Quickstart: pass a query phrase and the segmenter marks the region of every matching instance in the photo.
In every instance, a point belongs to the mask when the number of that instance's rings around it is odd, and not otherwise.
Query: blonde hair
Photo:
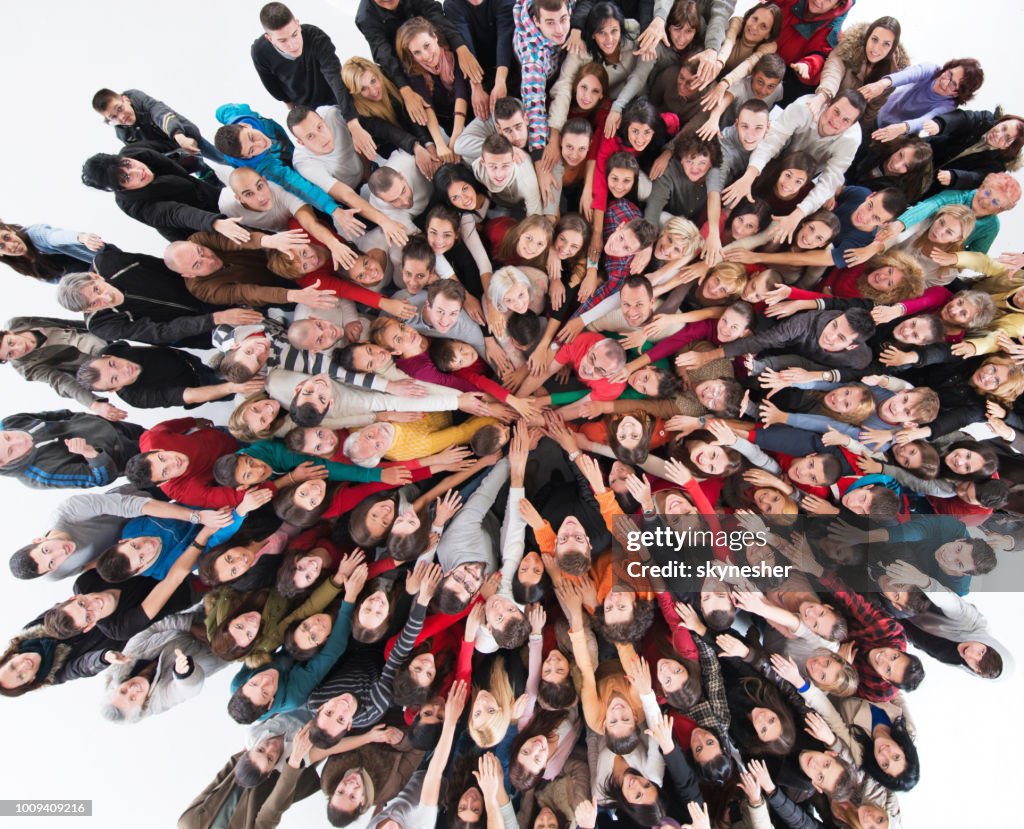
[[[717,276],[723,288],[727,292],[727,296],[721,299],[710,299],[704,296],[702,290],[697,298],[701,303],[724,304],[740,298],[749,278],[745,265],[734,262],[722,262],[711,269],[701,285],[705,286],[712,275]]]
[[[831,651],[826,648],[817,648],[807,657],[826,657],[840,664],[842,669],[836,681],[831,684],[818,682],[808,675],[808,679],[821,690],[842,698],[854,696],[859,683],[859,677],[855,667]]]
[[[825,402],[825,396],[827,392],[821,394],[820,401],[823,409],[828,412],[828,416],[837,421],[858,426],[864,423],[876,410],[876,403],[869,389],[861,383],[848,383],[837,387],[836,391],[842,388],[854,388],[861,392],[861,402],[847,412],[838,412],[829,408]]]
[[[525,284],[532,298],[534,294],[532,282],[526,274],[518,268],[513,266],[506,266],[495,271],[492,275],[486,294],[497,311],[504,313],[508,310],[504,303],[504,297],[515,284]]]
[[[691,259],[702,249],[704,241],[697,226],[683,217],[674,216],[665,222],[658,236],[667,235],[683,243],[683,257]]]
[[[874,257],[867,262],[858,281],[858,287],[864,297],[872,300],[879,304],[893,304],[904,300],[922,296],[925,286],[924,269],[914,256],[899,250],[893,250]],[[878,269],[891,267],[901,272],[903,276],[899,283],[887,292],[881,293],[868,283],[868,275]]]
[[[227,423],[228,432],[238,440],[247,443],[273,438],[289,420],[286,408],[282,407],[278,416],[273,420],[268,428],[258,433],[251,430],[244,420],[244,413],[252,404],[271,399],[268,393],[261,390],[250,395],[240,402],[230,414]]]
[[[927,236],[932,225],[942,217],[948,217],[960,222],[962,229],[961,240],[935,246],[940,250],[951,253],[957,252],[963,249],[966,241],[974,231],[976,223],[976,215],[968,206],[956,204],[942,206],[934,215],[928,225],[918,236],[913,245],[915,249],[920,249],[928,243]]]
[[[481,748],[491,748],[503,740],[511,723],[515,698],[505,667],[504,658],[496,658],[492,666],[489,679],[490,688],[484,689],[474,686],[470,702],[470,714],[467,729],[474,742]],[[483,722],[478,724],[473,721],[472,707],[481,690],[488,690],[497,701],[497,710]]]
[[[990,365],[1000,365],[1007,366],[1009,370],[1007,380],[991,392],[975,387],[976,391],[984,396],[997,398],[998,400],[1011,406],[1024,391],[1024,368],[1016,364],[1012,358],[1002,355],[994,355],[985,360],[982,366]]]
[[[400,94],[392,81],[386,76],[378,65],[368,59],[360,57],[351,57],[343,64],[341,72],[342,81],[351,94],[355,108],[358,114],[364,117],[375,117],[383,119],[397,126],[398,121],[393,101],[400,99]],[[361,96],[359,80],[364,72],[369,72],[376,77],[384,92],[382,101],[371,101]]]

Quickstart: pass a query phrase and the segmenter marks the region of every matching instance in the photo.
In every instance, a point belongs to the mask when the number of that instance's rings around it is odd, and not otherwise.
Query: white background
[[[245,102],[283,123],[286,108],[266,95],[249,59],[249,45],[260,32],[257,0],[179,0],[164,2],[61,1],[4,3],[2,66],[2,179],[0,217],[25,225],[37,222],[97,233],[126,250],[160,255],[164,242],[155,232],[120,213],[111,196],[80,185],[80,163],[95,151],[116,152],[120,144],[90,107],[91,96],[99,87],[139,88],[179,109],[212,139],[215,107],[227,101]],[[102,679],[83,680],[16,699],[0,699],[4,773],[0,780],[0,798],[92,798],[95,816],[58,824],[77,827],[173,826],[182,810],[242,744],[244,731],[226,715],[228,668],[210,681],[201,697],[139,725],[117,726],[99,718]],[[991,684],[926,659],[928,679],[909,699],[919,731],[922,783],[902,798],[905,827],[1004,826],[1011,824],[1009,801],[1019,796],[1022,683],[1019,678]],[[984,2],[859,0],[848,22],[870,21],[886,13],[900,17],[911,58],[941,63],[951,57],[972,56],[981,59],[988,78],[973,107],[1024,110],[1020,92],[1019,4],[1005,0]],[[0,510],[5,544],[0,559],[47,528],[50,511],[67,493],[33,491],[0,476]],[[4,640],[46,607],[70,594],[71,582],[18,582],[0,565],[0,631]],[[354,25],[355,0],[293,0],[291,7],[301,20],[320,26],[335,40],[341,59],[370,52]],[[53,289],[1,267],[3,317],[28,314],[68,316],[55,302]],[[9,368],[0,368],[3,414],[60,408],[63,404],[44,384],[27,384]],[[1016,594],[975,594],[972,598],[988,615],[994,634],[1020,655],[1024,645]],[[283,826],[326,825],[323,799],[317,794],[285,815]],[[1021,211],[1006,220],[992,253],[1020,249],[1024,222]],[[132,421],[148,426],[177,414],[154,410],[132,413]],[[203,409],[223,424],[227,409],[221,406]],[[36,818],[30,826],[58,825],[55,818]]]

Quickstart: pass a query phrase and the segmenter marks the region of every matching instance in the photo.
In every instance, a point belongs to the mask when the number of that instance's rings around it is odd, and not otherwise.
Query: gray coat
[[[103,401],[76,380],[77,369],[106,345],[105,341],[87,331],[82,322],[41,317],[15,317],[6,322],[4,329],[13,333],[20,333],[31,330],[40,332],[45,339],[44,343],[21,358],[10,361],[12,365],[27,381],[47,382],[60,397],[73,399],[87,407],[94,402]]]

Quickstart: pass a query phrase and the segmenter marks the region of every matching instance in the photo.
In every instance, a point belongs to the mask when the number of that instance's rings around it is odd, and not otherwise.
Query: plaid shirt
[[[574,317],[584,313],[612,294],[618,291],[625,280],[630,274],[630,267],[634,256],[614,257],[602,254],[602,262],[606,277],[605,281],[588,300],[582,303],[574,314]],[[642,218],[642,214],[637,206],[627,199],[617,199],[609,202],[605,214],[602,240],[606,243],[615,230],[635,218]]]
[[[547,83],[559,70],[564,53],[562,49],[544,36],[531,16],[532,0],[517,0],[514,10],[515,29],[513,39],[513,49],[521,67],[521,96],[529,127],[528,149],[541,150],[547,145],[549,134],[547,118]],[[571,17],[575,0],[567,0],[567,10]]]
[[[854,663],[859,675],[858,696],[870,702],[883,702],[891,700],[899,694],[898,688],[878,674],[868,658],[869,651],[878,648],[894,648],[905,652],[907,643],[903,628],[898,622],[865,600],[860,594],[848,590],[843,582],[832,574],[827,574],[820,579],[822,585],[831,592],[832,599],[847,619],[849,627],[849,637],[855,641],[858,651]]]

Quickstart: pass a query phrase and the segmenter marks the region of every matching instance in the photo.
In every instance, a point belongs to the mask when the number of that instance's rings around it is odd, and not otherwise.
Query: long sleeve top
[[[293,452],[286,447],[281,440],[265,440],[254,443],[239,450],[237,454],[245,454],[267,463],[275,474],[286,474],[304,462],[311,461],[317,465],[324,466],[328,471],[327,479],[333,481],[380,482],[380,470],[366,468]]]
[[[850,166],[861,143],[862,137],[860,125],[855,124],[837,135],[823,136],[818,131],[819,115],[814,117],[807,105],[810,97],[806,96],[791,103],[774,122],[764,139],[751,155],[748,165],[762,172],[769,161],[785,152],[804,151],[816,159],[819,165],[814,178],[814,187],[797,206],[805,216],[819,209],[843,185],[845,172]]]
[[[159,484],[161,490],[171,498],[181,503],[207,508],[236,507],[245,495],[233,487],[218,486],[213,479],[213,465],[220,456],[234,453],[239,447],[238,442],[231,436],[218,429],[200,427],[194,418],[189,417],[165,421],[146,431],[139,439],[139,449],[143,452],[162,450],[182,452],[190,459],[185,474]]]
[[[54,227],[47,224],[40,223],[26,226],[24,232],[38,251],[44,254],[55,255],[60,254],[71,257],[86,263],[91,263],[96,253],[79,241],[78,232]]]
[[[294,710],[304,705],[310,694],[346,650],[351,632],[351,619],[355,605],[345,600],[341,606],[329,637],[319,652],[305,663],[296,663],[288,656],[277,656],[269,665],[258,670],[243,668],[232,678],[231,689],[233,694],[254,675],[264,670],[275,669],[280,673],[278,688],[270,707],[258,720],[263,721],[276,714]]]
[[[340,207],[327,193],[306,179],[288,165],[292,152],[292,145],[287,133],[279,124],[257,113],[246,104],[224,104],[217,109],[216,116],[221,124],[245,124],[259,130],[271,140],[271,145],[263,153],[246,159],[238,159],[225,155],[227,163],[235,167],[250,167],[327,215],[331,214]]]
[[[515,27],[513,39],[513,48],[521,67],[521,98],[526,112],[529,129],[528,147],[530,151],[542,150],[548,142],[549,132],[547,109],[547,81],[558,71],[563,55],[562,48],[545,37],[530,14],[534,4],[529,0],[517,0],[513,12]],[[567,10],[571,15],[575,4],[575,0],[567,0]]]
[[[878,114],[878,126],[883,127],[902,122],[907,124],[909,136],[921,131],[926,121],[936,116],[953,111],[957,106],[954,98],[940,95],[933,90],[935,77],[940,67],[935,64],[915,64],[899,72],[886,76],[892,83],[893,90]]]
[[[474,3],[469,0],[444,0],[443,6],[444,14],[450,24],[456,28],[465,43],[484,68],[503,68],[510,69],[514,68],[513,40],[515,28],[513,13],[514,0],[486,0],[480,3]]]
[[[905,228],[909,228],[932,217],[942,207],[953,204],[971,206],[977,190],[958,190],[946,189],[911,206],[897,219]],[[999,215],[977,216],[974,232],[963,243],[964,250],[970,252],[988,253],[1000,229]]]

